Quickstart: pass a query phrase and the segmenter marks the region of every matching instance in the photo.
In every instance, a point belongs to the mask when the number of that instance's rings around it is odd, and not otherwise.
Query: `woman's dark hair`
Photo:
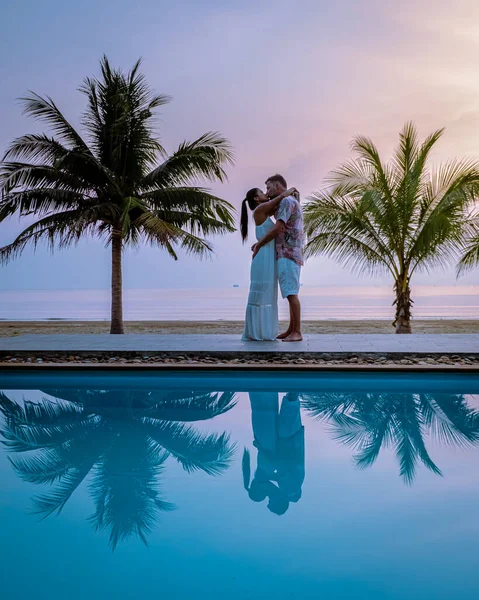
[[[247,192],[246,196],[242,203],[241,216],[240,224],[240,228],[243,244],[246,240],[248,235],[248,223],[249,219],[247,207],[248,205],[251,211],[255,210],[257,204],[255,199],[259,192],[259,188],[253,188]]]

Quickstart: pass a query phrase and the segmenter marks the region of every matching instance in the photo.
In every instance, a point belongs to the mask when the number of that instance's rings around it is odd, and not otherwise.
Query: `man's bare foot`
[[[289,330],[287,330],[287,331],[283,333],[278,335],[276,339],[281,340],[283,340],[291,335],[292,332]]]
[[[287,337],[282,340],[284,342],[299,342],[303,340],[301,333],[297,332],[293,332]]]

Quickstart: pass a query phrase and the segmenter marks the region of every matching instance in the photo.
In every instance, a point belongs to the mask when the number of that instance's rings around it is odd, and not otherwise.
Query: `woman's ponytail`
[[[248,235],[248,225],[249,217],[247,207],[248,202],[246,198],[242,201],[241,215],[240,228],[243,244],[246,240]]]
[[[243,244],[246,240],[248,235],[248,220],[249,222],[248,207],[249,205],[250,210],[254,211],[257,205],[256,197],[257,197],[259,192],[258,188],[253,188],[247,192],[246,197],[242,203],[240,223],[240,230],[243,242]]]
[[[242,461],[242,465],[243,483],[245,490],[249,491],[250,487],[251,472],[250,459],[250,455],[249,451],[245,448],[243,454]]]

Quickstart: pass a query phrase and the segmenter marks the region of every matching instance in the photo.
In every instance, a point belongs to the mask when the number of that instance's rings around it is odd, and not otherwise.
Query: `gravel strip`
[[[474,366],[479,367],[479,355],[441,355],[420,355],[352,354],[339,356],[331,354],[299,355],[251,355],[241,358],[204,354],[200,355],[159,353],[146,355],[132,354],[113,355],[100,353],[76,355],[54,354],[49,353],[40,355],[12,354],[0,358],[0,363],[5,365],[24,364],[47,364],[64,363],[79,364],[132,365],[136,364],[159,365],[303,365],[351,365],[410,366],[414,365],[423,366]]]

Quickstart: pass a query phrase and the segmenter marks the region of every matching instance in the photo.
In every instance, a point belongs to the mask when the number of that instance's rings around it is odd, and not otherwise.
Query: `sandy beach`
[[[132,321],[125,323],[125,334],[241,334],[244,322],[236,321]],[[6,337],[31,334],[97,334],[109,332],[109,323],[94,321],[1,321],[0,326],[0,337]],[[389,321],[381,320],[340,320],[336,321],[304,321],[303,331],[307,334],[348,334],[363,333],[394,334],[394,330]],[[458,320],[418,320],[413,322],[413,333],[421,334],[468,333],[479,333],[479,320]],[[283,322],[282,327],[287,327]]]

